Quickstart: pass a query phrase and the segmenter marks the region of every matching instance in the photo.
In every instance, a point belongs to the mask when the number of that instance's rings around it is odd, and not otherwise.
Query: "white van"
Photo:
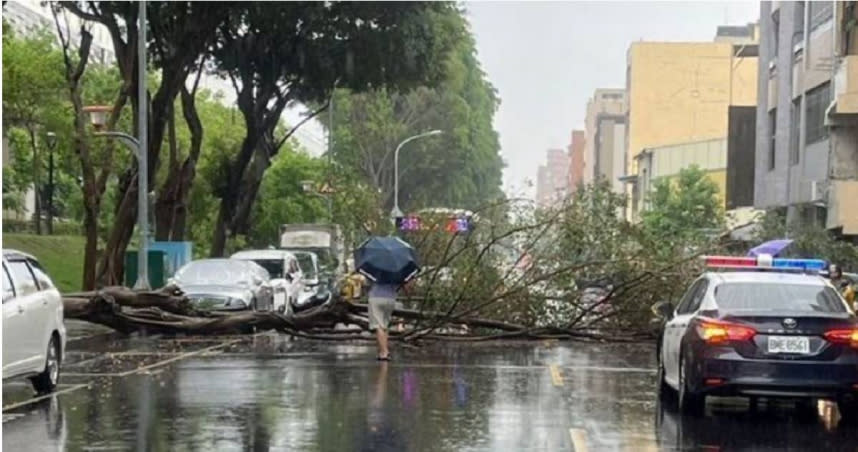
[[[256,263],[267,270],[271,277],[270,282],[275,291],[274,296],[274,311],[285,313],[298,300],[305,286],[304,276],[296,256],[288,251],[272,249],[265,249],[261,250],[246,250],[234,254],[229,258],[238,260],[251,261]]]
[[[50,393],[56,388],[59,378],[60,365],[63,360],[66,342],[66,331],[64,326],[63,305],[61,296],[48,275],[33,256],[13,250],[4,249],[2,260],[3,273],[2,280],[3,331],[2,360],[3,379],[28,377],[37,393]]]

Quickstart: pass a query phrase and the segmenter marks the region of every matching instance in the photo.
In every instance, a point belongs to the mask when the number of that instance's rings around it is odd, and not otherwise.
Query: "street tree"
[[[381,192],[381,198],[387,211],[393,206],[394,176],[394,150],[401,141],[413,135],[435,129],[443,130],[443,135],[408,143],[400,155],[399,203],[404,206],[448,206],[475,208],[501,196],[501,178],[503,163],[499,153],[498,137],[492,126],[493,117],[499,103],[496,93],[480,67],[472,37],[467,36],[456,44],[443,63],[444,74],[441,83],[434,87],[424,86],[407,92],[381,88],[362,93],[338,90],[334,102],[334,158]]]
[[[439,62],[465,31],[457,21],[460,12],[454,4],[425,2],[387,4],[331,2],[301,3],[247,4],[240,14],[233,14],[218,30],[218,41],[213,52],[218,71],[232,81],[237,97],[237,104],[245,120],[246,135],[238,153],[223,171],[227,176],[214,190],[221,203],[211,249],[212,256],[222,256],[228,236],[244,234],[249,230],[252,210],[265,171],[286,142],[300,125],[324,110],[335,85],[361,92],[373,86],[407,87],[438,80],[441,73]],[[290,104],[298,103],[322,105],[281,135],[276,134],[282,112]]]
[[[242,4],[192,2],[147,2],[148,41],[147,46],[150,60],[159,71],[159,82],[148,100],[148,145],[149,186],[156,186],[161,151],[174,110],[175,101],[183,89],[190,74],[199,69],[204,56],[214,42],[216,28]],[[138,124],[137,113],[138,61],[137,57],[138,15],[138,4],[131,2],[70,2],[59,2],[62,7],[85,21],[95,22],[105,26],[111,37],[122,82],[121,97],[131,101],[134,124]],[[121,175],[119,201],[105,252],[98,269],[99,279],[108,284],[120,282],[123,269],[125,251],[133,234],[137,211],[137,190],[136,163]],[[192,162],[177,164],[170,162],[169,169],[172,174],[165,179],[169,185],[160,190],[167,197],[159,203],[161,214],[168,215],[182,214],[183,210],[171,207],[171,203],[184,203],[188,191],[174,186],[186,186]],[[162,236],[166,227],[171,228],[178,222],[171,218],[162,223]],[[195,124],[190,127],[200,133]]]
[[[681,170],[675,179],[665,178],[657,180],[647,199],[648,206],[641,215],[644,228],[655,237],[670,238],[670,242],[682,246],[683,240],[699,238],[712,230],[716,231],[724,226],[725,218],[718,187],[708,176],[705,171],[695,165]]]
[[[42,174],[45,158],[42,154],[46,149],[43,142],[46,131],[58,132],[61,126],[60,116],[66,112],[67,103],[64,103],[61,94],[63,87],[63,79],[59,70],[62,56],[55,47],[53,37],[47,29],[37,31],[34,36],[27,38],[17,36],[12,28],[4,22],[3,35],[3,124],[7,135],[10,127],[22,130],[31,153],[29,160],[31,172],[18,171],[19,183],[32,184],[35,193],[34,218],[35,234],[42,234],[42,199],[41,192]]]

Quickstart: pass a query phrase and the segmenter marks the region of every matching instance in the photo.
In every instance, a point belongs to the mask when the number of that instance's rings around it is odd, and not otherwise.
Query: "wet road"
[[[3,449],[12,451],[89,450],[191,451],[294,450],[323,451],[564,451],[624,450],[633,451],[678,450],[858,450],[856,427],[838,425],[836,410],[829,404],[799,408],[789,403],[763,405],[752,411],[742,399],[715,399],[702,419],[682,419],[672,407],[659,404],[654,389],[653,350],[650,346],[590,345],[571,343],[543,343],[396,348],[393,362],[383,365],[373,360],[375,350],[371,346],[310,343],[268,334],[242,338],[140,338],[103,340],[97,337],[72,342],[64,369],[63,384],[56,396],[34,400],[27,384],[7,381],[3,386]]]

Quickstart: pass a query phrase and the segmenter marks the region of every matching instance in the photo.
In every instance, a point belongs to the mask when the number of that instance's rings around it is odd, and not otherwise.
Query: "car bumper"
[[[713,395],[738,395],[772,397],[839,397],[846,394],[858,395],[858,357],[851,354],[834,361],[821,362],[776,360],[751,360],[734,353],[714,358],[706,358],[702,359],[699,386],[701,392]]]

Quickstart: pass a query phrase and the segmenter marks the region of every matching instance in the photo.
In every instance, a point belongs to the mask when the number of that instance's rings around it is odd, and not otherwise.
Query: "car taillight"
[[[700,319],[697,328],[698,335],[708,344],[714,345],[732,342],[737,342],[750,340],[757,334],[756,330],[750,327],[739,324],[710,319]]]
[[[825,333],[824,336],[827,341],[837,344],[847,344],[854,348],[858,348],[858,329],[840,329],[836,330],[831,330]]]

